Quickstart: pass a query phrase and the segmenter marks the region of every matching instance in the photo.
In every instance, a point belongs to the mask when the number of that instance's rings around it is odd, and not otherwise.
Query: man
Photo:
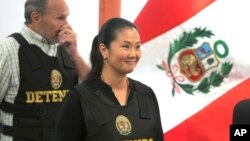
[[[78,78],[84,81],[90,69],[87,64],[81,58],[77,50],[77,44],[76,35],[67,21],[67,18],[69,14],[69,8],[64,0],[27,0],[25,4],[25,18],[26,20],[23,28],[20,33],[12,34],[0,43],[0,141],[54,141],[54,131],[57,113],[64,98],[68,93],[70,88],[78,84]]]

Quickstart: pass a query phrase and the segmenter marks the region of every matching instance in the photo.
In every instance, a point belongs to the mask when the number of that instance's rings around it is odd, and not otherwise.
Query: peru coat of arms
[[[168,56],[167,61],[162,61],[162,63],[156,65],[158,69],[165,71],[170,78],[173,86],[172,91],[172,95],[174,96],[176,92],[180,93],[180,88],[184,91],[189,94],[195,94],[195,92],[200,92],[205,94],[209,92],[211,88],[220,86],[224,79],[230,72],[234,64],[224,60],[228,56],[229,50],[227,44],[223,40],[209,41],[210,37],[215,35],[211,31],[204,28],[194,28],[193,31],[183,31],[179,38],[170,43],[170,48]],[[205,41],[202,40],[205,38],[209,39]]]

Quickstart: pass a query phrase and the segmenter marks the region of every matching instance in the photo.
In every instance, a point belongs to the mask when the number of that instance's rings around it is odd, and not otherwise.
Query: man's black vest
[[[76,88],[81,96],[81,103],[85,120],[87,131],[87,136],[85,141],[157,141],[157,132],[159,128],[159,121],[157,121],[157,116],[154,105],[151,100],[148,96],[148,91],[146,91],[141,83],[133,81],[135,84],[136,93],[133,96],[131,100],[126,106],[122,107],[108,104],[108,103],[101,99],[100,94],[101,91],[91,92],[88,87],[84,84],[78,85]]]
[[[13,136],[13,140],[42,141],[54,141],[55,131],[55,124],[57,115],[62,102],[64,98],[68,93],[70,88],[76,85],[78,81],[78,77],[76,73],[74,65],[70,58],[64,49],[58,46],[57,57],[51,57],[47,55],[38,47],[36,45],[30,44],[25,40],[21,34],[16,33],[11,35],[13,37],[19,42],[20,46],[18,53],[20,70],[20,86],[17,95],[15,99],[14,104],[3,101],[1,105],[1,109],[8,113],[13,113],[13,127],[7,126],[2,126],[2,133],[9,136]]]

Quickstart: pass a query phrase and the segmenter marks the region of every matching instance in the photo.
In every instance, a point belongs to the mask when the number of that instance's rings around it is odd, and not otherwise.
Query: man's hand
[[[70,25],[65,25],[61,27],[58,38],[59,42],[59,43],[63,48],[64,46],[64,48],[72,58],[72,59],[76,56],[74,55],[78,55],[77,48],[77,36],[75,32],[74,33]]]
[[[82,58],[78,52],[77,47],[77,38],[76,33],[74,33],[70,25],[66,25],[61,27],[58,38],[59,42],[59,43],[67,52],[71,58],[75,65],[79,76],[81,81],[80,82],[86,79],[90,71],[90,68]]]

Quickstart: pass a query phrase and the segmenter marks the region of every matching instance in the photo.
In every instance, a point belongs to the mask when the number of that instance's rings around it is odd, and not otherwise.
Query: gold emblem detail
[[[130,134],[132,129],[131,124],[127,117],[126,117],[122,115],[118,115],[116,118],[116,127],[120,134],[123,135],[128,135]]]
[[[50,77],[52,87],[55,89],[57,89],[61,86],[62,82],[62,77],[61,73],[57,70],[55,70],[55,69],[51,71],[51,79]]]

